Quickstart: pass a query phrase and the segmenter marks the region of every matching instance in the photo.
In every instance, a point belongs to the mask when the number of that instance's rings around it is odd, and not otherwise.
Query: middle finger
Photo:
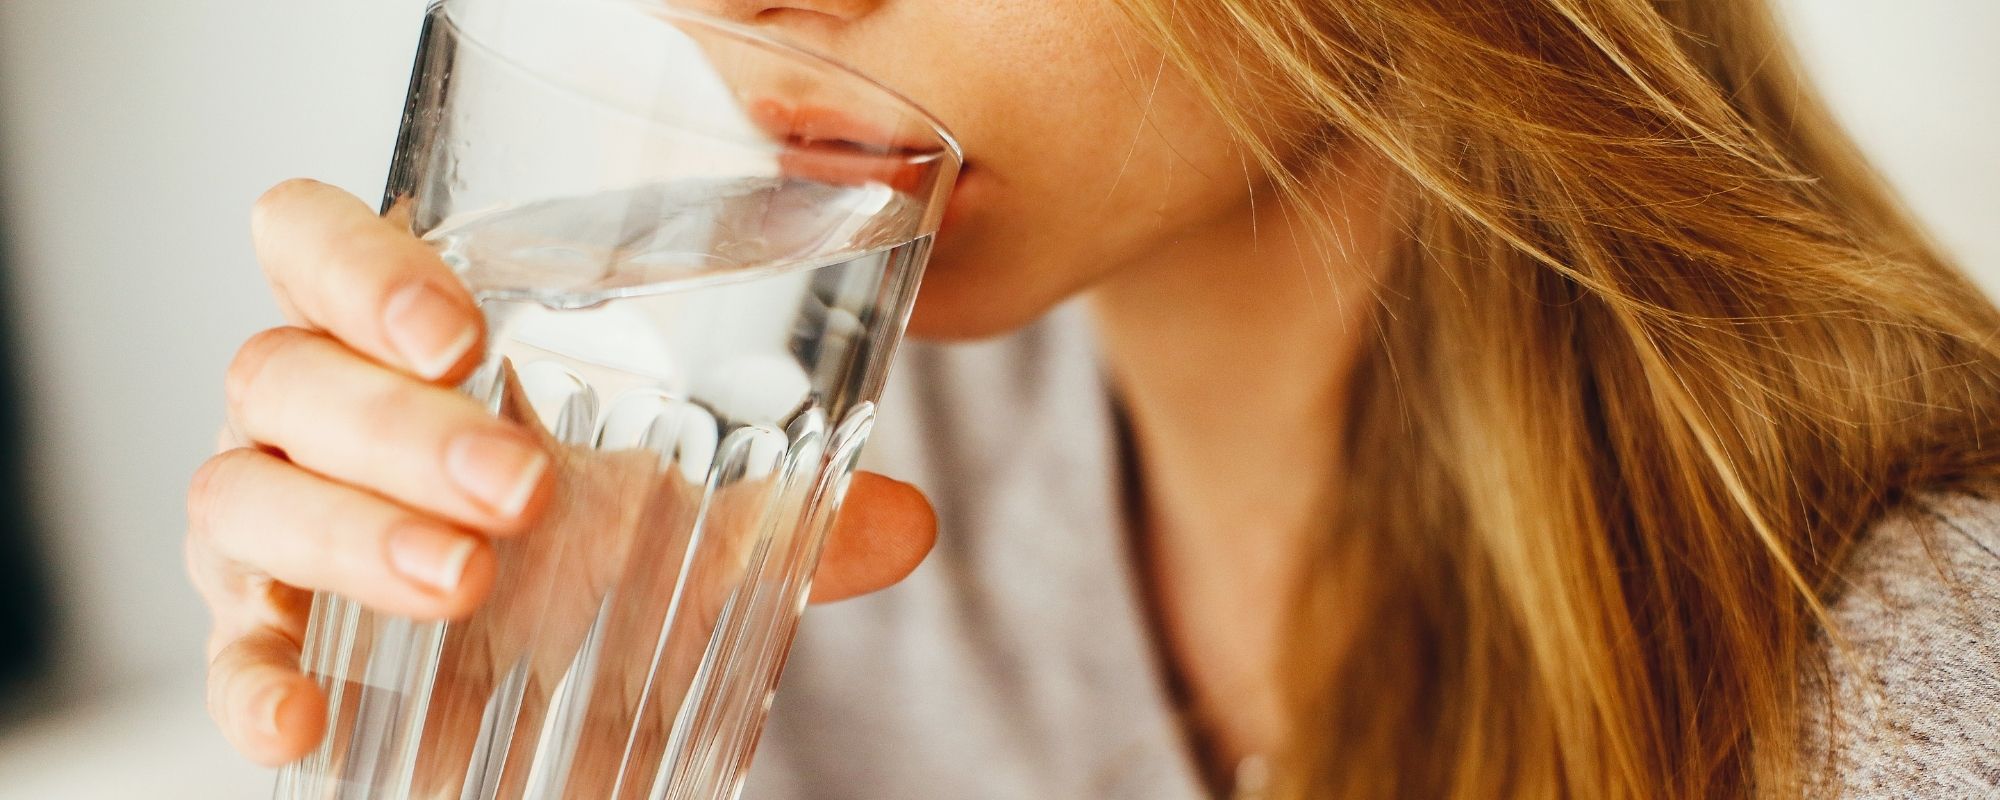
[[[295,328],[280,328],[260,334],[245,345],[230,368],[227,389],[231,417],[250,441],[280,450],[296,464],[338,481],[353,484],[471,527],[499,533],[520,531],[528,512],[544,492],[550,457],[525,429],[488,414],[467,396],[386,370],[323,335]]]

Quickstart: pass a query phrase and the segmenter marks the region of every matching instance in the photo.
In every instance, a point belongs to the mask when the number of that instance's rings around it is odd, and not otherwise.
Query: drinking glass
[[[853,71],[745,28],[637,0],[443,0],[429,7],[383,210],[431,244],[477,297],[487,324],[485,359],[462,389],[493,412],[525,424],[548,446],[555,489],[533,529],[494,541],[499,568],[490,598],[468,619],[429,623],[375,613],[330,593],[315,597],[302,662],[330,697],[324,743],[279,775],[279,800],[559,798],[732,799],[739,791],[832,519],[838,510],[961,160],[950,134],[914,104]]]

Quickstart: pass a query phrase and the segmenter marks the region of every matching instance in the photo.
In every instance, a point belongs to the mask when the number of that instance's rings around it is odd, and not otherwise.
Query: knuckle
[[[210,458],[194,469],[194,478],[188,481],[188,535],[199,536],[205,535],[212,520],[210,512],[218,500],[218,495],[226,483],[222,477],[234,459],[236,450],[228,450]]]
[[[298,345],[309,335],[297,328],[281,327],[264,330],[254,335],[239,348],[226,371],[225,380],[225,400],[233,418],[240,418],[256,410],[255,404],[261,395],[261,381],[271,365]]]
[[[228,677],[230,671],[227,664],[222,659],[236,639],[238,632],[234,627],[217,624],[212,627],[204,645],[209,680],[208,685],[210,700],[214,699],[222,679]]]
[[[216,519],[216,509],[226,501],[235,479],[235,475],[248,459],[258,456],[254,451],[240,448],[223,452],[212,457],[199,466],[190,482],[188,494],[188,518],[191,538],[208,536]]]
[[[292,178],[279,183],[267,190],[255,200],[252,206],[252,227],[254,232],[266,229],[273,217],[283,214],[286,207],[300,195],[317,190],[321,186],[320,182],[306,178]]]
[[[249,665],[247,646],[251,639],[249,632],[230,626],[218,626],[212,631],[206,646],[208,661],[206,680],[205,705],[212,719],[228,732],[233,724],[229,703],[238,678]]]
[[[205,542],[204,535],[197,532],[192,524],[184,537],[182,551],[183,567],[191,584],[212,611],[215,604],[214,592],[215,588],[211,564],[212,552]]]
[[[224,556],[201,537],[191,532],[184,547],[185,563],[197,595],[209,612],[211,619],[219,629],[226,627],[224,623],[242,616],[246,604],[244,568]]]

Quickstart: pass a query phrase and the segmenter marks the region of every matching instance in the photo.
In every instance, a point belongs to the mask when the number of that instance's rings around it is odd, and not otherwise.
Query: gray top
[[[870,597],[814,608],[806,618],[745,795],[746,800],[1191,800],[1207,796],[1167,691],[1127,549],[1114,420],[1081,308],[1070,307],[1011,337],[972,345],[907,344],[867,454],[867,467],[918,484],[934,501],[942,521],[938,549],[906,582]],[[2000,798],[2000,504],[1959,495],[1926,498],[1886,520],[1862,546],[1833,612],[1848,634],[1849,661],[1833,677],[1839,771],[1850,797]]]
[[[1807,704],[1809,732],[1833,731],[1837,769],[1846,796],[1861,798],[2000,798],[2000,501],[1960,494],[1921,497],[1884,519],[1859,546],[1846,571],[1846,583],[1831,610],[1844,642],[1833,642],[1831,690]],[[1825,710],[1831,704],[1834,725],[1828,727]],[[1824,737],[1812,755],[1825,755]]]

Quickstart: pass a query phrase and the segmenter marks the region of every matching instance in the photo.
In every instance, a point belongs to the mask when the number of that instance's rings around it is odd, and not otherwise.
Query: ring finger
[[[470,613],[489,588],[495,568],[491,546],[480,536],[438,522],[375,495],[332,482],[268,454],[249,449],[224,451],[202,467],[190,491],[191,534],[208,543],[211,558],[245,565],[286,584],[335,592],[390,613],[423,618],[451,618]]]

